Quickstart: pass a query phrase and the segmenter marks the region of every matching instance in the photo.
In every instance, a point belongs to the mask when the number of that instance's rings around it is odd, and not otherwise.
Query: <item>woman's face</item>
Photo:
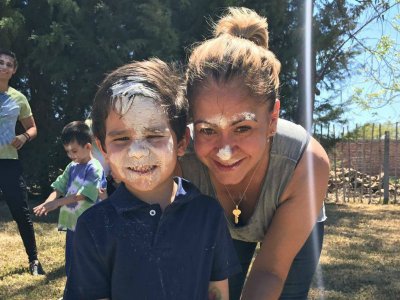
[[[275,133],[279,111],[279,100],[276,105],[273,112],[269,111],[268,104],[260,102],[248,95],[247,89],[237,79],[229,83],[217,85],[214,81],[198,91],[193,102],[194,142],[195,150],[198,157],[208,168],[214,179],[225,185],[239,184],[258,164],[266,161],[269,148],[270,137]]]

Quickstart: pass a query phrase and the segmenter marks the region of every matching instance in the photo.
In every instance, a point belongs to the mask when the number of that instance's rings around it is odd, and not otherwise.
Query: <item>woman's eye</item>
[[[250,126],[239,126],[241,127],[237,127],[235,130],[236,132],[241,133],[247,132],[252,129],[251,128]]]
[[[213,129],[209,128],[201,128],[199,131],[200,134],[208,135],[208,136],[213,134],[216,132]]]

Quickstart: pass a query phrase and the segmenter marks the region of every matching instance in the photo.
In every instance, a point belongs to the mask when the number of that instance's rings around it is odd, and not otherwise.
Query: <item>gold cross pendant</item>
[[[232,212],[234,216],[234,220],[235,224],[238,224],[239,222],[239,215],[241,214],[241,210],[237,207],[239,206],[237,204],[236,207]]]

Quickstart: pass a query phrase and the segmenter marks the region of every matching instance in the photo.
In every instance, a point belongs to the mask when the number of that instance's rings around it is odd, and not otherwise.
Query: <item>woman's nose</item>
[[[237,147],[237,143],[235,138],[228,134],[220,134],[216,147],[217,149],[217,155],[223,160],[229,160]]]
[[[129,148],[128,155],[131,157],[138,159],[149,155],[149,150],[144,141],[140,140],[133,140]]]

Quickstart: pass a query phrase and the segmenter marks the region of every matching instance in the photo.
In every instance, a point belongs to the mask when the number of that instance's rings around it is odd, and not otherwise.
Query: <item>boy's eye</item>
[[[129,139],[129,137],[117,137],[119,138],[115,138],[114,141],[128,141]]]
[[[152,135],[148,135],[147,138],[148,139],[155,139],[162,138],[165,136],[161,135],[156,134]]]
[[[211,128],[201,128],[199,131],[199,133],[205,135],[209,136],[215,133],[215,130]]]

